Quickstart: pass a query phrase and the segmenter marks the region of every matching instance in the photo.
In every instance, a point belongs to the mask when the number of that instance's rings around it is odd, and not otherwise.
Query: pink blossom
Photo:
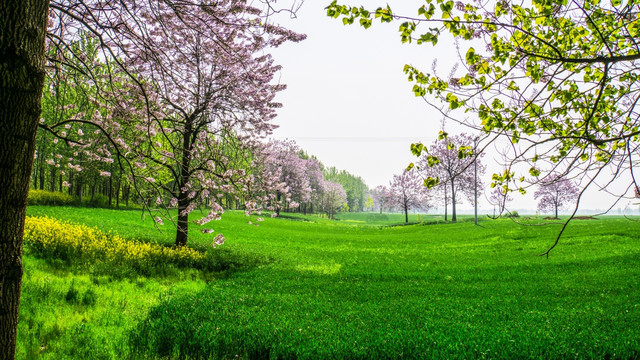
[[[212,247],[220,246],[220,245],[224,244],[225,240],[224,236],[220,232],[213,240]]]
[[[63,181],[62,186],[65,187],[69,187],[70,185],[67,181]]]

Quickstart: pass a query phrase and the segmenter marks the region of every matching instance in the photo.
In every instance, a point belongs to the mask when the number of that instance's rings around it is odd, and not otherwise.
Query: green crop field
[[[175,358],[200,359],[271,358],[332,359],[441,358],[452,359],[493,358],[565,359],[570,358],[640,358],[640,224],[634,220],[612,217],[573,221],[549,258],[535,256],[550,247],[561,225],[540,225],[545,220],[521,218],[520,222],[482,219],[478,227],[466,219],[456,224],[442,223],[443,217],[411,215],[409,226],[396,226],[405,219],[397,214],[339,214],[336,220],[290,213],[252,226],[242,212],[226,212],[221,220],[207,225],[226,236],[228,242],[215,249],[210,246],[214,234],[203,234],[198,225],[191,225],[190,246],[206,255],[206,267],[155,266],[153,271],[128,266],[126,262],[83,259],[80,253],[63,257],[41,255],[34,246],[27,245],[20,312],[17,359],[136,359]],[[136,243],[171,244],[175,230],[169,223],[156,229],[151,218],[140,211],[36,206],[28,207],[28,216],[46,216],[96,228]]]

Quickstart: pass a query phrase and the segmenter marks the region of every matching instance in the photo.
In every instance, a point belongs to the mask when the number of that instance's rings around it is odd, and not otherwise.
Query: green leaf
[[[420,156],[424,148],[426,150],[424,145],[421,143],[412,143],[410,148],[413,155],[418,156]]]
[[[434,187],[439,184],[440,180],[439,178],[427,177],[423,182],[424,186],[430,189]]]

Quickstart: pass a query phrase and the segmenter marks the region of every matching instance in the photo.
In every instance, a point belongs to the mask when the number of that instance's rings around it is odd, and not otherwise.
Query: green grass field
[[[185,269],[147,276],[94,263],[85,264],[38,258],[26,248],[17,358],[59,359],[74,358],[98,359],[149,358],[227,359],[232,358],[278,359],[495,358],[565,359],[570,358],[640,358],[640,223],[616,217],[574,221],[549,259],[536,256],[550,246],[560,227],[556,224],[538,226],[540,219],[522,219],[530,225],[519,225],[509,220],[482,220],[479,227],[468,221],[442,225],[440,216],[412,216],[410,226],[393,226],[405,221],[400,214],[340,214],[335,222],[321,217],[290,214],[251,226],[242,212],[227,212],[221,221],[206,225],[224,234],[228,241],[221,248],[211,249],[212,234],[203,234],[192,224],[190,246],[215,253],[222,265],[216,273]],[[172,244],[175,230],[169,223],[156,230],[150,217],[136,211],[34,206],[28,208],[28,216],[47,216],[91,225],[134,241]]]

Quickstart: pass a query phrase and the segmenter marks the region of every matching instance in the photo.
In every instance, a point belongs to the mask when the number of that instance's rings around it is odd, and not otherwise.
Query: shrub
[[[83,206],[109,208],[109,197],[101,194],[95,194],[94,196],[93,194],[93,199],[89,196],[85,197],[85,200],[83,200]],[[115,199],[113,199],[113,204],[111,205],[115,206]]]
[[[72,205],[75,203],[75,199],[70,195],[60,192],[54,192],[43,190],[30,190],[28,196],[28,205]]]
[[[45,217],[27,217],[25,223],[24,243],[29,250],[42,257],[52,259],[60,259],[70,262],[93,264],[97,261],[112,265],[123,265],[131,267],[139,272],[144,273],[148,272],[150,268],[164,267],[166,265],[172,265],[180,267],[193,267],[201,269],[209,267],[206,255],[188,247],[181,247],[177,248],[148,243],[129,241],[117,235],[103,233],[95,228],[91,228],[85,225],[76,225]]]
[[[518,212],[516,211],[511,211],[513,212],[506,213],[504,216],[504,217],[509,218],[519,218],[520,216]]]

